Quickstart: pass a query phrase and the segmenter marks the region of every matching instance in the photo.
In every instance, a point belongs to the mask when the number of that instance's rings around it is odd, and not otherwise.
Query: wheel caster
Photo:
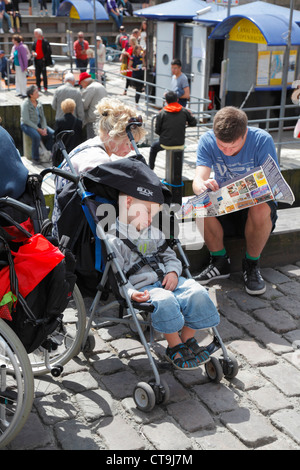
[[[148,383],[144,382],[139,382],[136,386],[133,393],[133,397],[136,405],[138,409],[145,412],[149,412],[150,411],[154,408],[156,401],[155,393],[152,387]]]
[[[205,369],[206,373],[210,380],[216,383],[218,383],[222,380],[223,376],[223,369],[221,364],[217,358],[213,357],[211,357],[209,361],[205,364]]]
[[[61,374],[63,370],[63,366],[59,364],[57,364],[57,365],[51,368],[51,373],[53,377],[59,377]]]
[[[86,340],[85,344],[83,346],[83,352],[88,353],[94,352],[93,351],[95,347],[96,343],[96,342],[94,334],[91,332],[89,332],[89,333]]]
[[[169,402],[170,396],[170,390],[167,382],[163,379],[160,380],[160,385],[156,385],[155,380],[156,379],[152,379],[148,382],[154,391],[156,399],[156,404],[163,405]]]
[[[220,360],[225,378],[230,380],[234,378],[237,374],[239,369],[239,366],[237,361],[235,357],[230,353],[228,353],[228,359],[221,358]]]

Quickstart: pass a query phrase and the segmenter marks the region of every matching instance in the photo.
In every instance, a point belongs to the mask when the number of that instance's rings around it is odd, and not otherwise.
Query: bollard
[[[23,132],[22,131],[23,145],[23,156],[24,156],[30,160],[32,159],[32,140],[28,135]]]
[[[165,180],[163,180],[163,183],[170,187],[172,194],[172,202],[182,205],[182,190],[183,186],[182,177],[182,173],[184,150],[184,146],[173,147],[169,147],[161,145],[166,151],[166,159],[165,176]]]

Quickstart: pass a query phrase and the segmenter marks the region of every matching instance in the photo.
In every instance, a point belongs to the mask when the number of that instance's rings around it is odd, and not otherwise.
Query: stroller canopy
[[[134,156],[103,164],[98,166],[91,170],[82,174],[82,181],[85,189],[90,192],[99,197],[105,199],[110,203],[116,203],[120,192],[124,193],[142,200],[147,200],[161,204],[171,204],[171,193],[167,187],[162,183],[154,172],[148,166],[142,156]],[[59,236],[66,235],[70,237],[70,247],[73,247],[82,231],[83,225],[87,224],[75,184],[70,182],[63,187],[61,191],[57,195],[57,201],[61,211],[61,215],[57,222]]]
[[[115,161],[100,165],[86,173],[83,174],[83,183],[87,190],[93,192],[95,195],[113,200],[117,200],[119,192],[121,192],[141,200],[147,200],[161,204],[165,203],[169,204],[171,201],[171,194],[167,187],[163,185],[156,174],[149,167],[145,162],[144,157],[135,156],[133,157],[123,158]]]

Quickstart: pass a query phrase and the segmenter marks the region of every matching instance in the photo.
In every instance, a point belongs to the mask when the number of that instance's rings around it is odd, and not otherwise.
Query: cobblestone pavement
[[[165,405],[158,405],[148,414],[136,409],[132,396],[133,389],[139,381],[147,381],[151,376],[151,367],[141,344],[125,325],[111,325],[96,331],[97,342],[93,354],[86,356],[82,353],[67,364],[61,377],[53,379],[50,374],[36,380],[36,395],[32,411],[23,429],[10,445],[8,449],[39,449],[136,451],[140,450],[189,452],[197,450],[275,450],[289,450],[300,449],[300,351],[296,349],[300,344],[300,262],[293,265],[262,269],[262,273],[267,282],[266,293],[258,297],[251,297],[245,293],[240,273],[234,273],[231,278],[209,287],[209,291],[221,314],[221,321],[218,330],[229,352],[234,354],[239,363],[239,374],[231,381],[224,379],[218,384],[211,382],[202,368],[195,371],[178,372],[162,359],[165,344],[162,338],[155,343],[153,355],[158,358],[160,376],[166,380],[170,388],[170,402]],[[209,339],[197,337],[206,344]]]

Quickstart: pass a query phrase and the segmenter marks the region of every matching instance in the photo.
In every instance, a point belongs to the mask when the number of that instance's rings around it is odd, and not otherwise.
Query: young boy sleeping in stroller
[[[217,326],[219,322],[219,314],[206,289],[195,281],[181,276],[182,270],[182,265],[175,252],[170,246],[166,247],[164,234],[152,224],[152,220],[161,208],[160,204],[147,200],[142,200],[120,193],[119,198],[119,216],[107,235],[111,243],[120,267],[128,279],[126,286],[131,300],[137,302],[151,302],[154,308],[151,317],[152,326],[157,331],[163,333],[168,344],[165,357],[170,362],[179,370],[193,370],[209,360],[209,351],[199,345],[194,337],[196,330],[205,329]]]

